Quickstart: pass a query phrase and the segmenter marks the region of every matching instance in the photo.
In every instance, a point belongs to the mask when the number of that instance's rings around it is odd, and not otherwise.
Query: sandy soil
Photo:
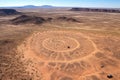
[[[32,12],[32,10],[26,9],[18,9],[18,11],[23,12],[27,15],[33,15],[48,18],[46,17],[51,17],[56,19],[58,17],[65,16],[74,18],[81,21],[79,23],[60,21],[48,22],[40,25],[30,24],[15,25],[7,22],[15,17],[17,17],[20,15],[6,16],[1,16],[0,19],[0,80],[119,80],[120,78],[120,26],[120,21],[119,23],[120,18],[120,14],[114,13],[108,14],[110,13],[99,13],[73,12],[69,12],[69,11],[65,9],[47,10],[43,10],[43,12],[39,9],[34,9],[36,10]]]
[[[34,65],[34,67],[33,66],[29,66],[28,70],[35,73],[34,69],[33,69],[35,66],[37,70],[39,75],[41,75],[41,80],[91,80],[105,80],[110,79],[106,76],[110,74],[114,76],[114,78],[110,80],[116,80],[120,78],[119,73],[120,75],[120,68],[119,63],[120,63],[119,59],[116,59],[116,58],[111,51],[104,50],[100,49],[106,44],[101,44],[95,43],[99,38],[92,37],[82,33],[74,31],[46,31],[41,33],[42,32],[35,33],[25,41],[25,43],[18,47],[18,51],[23,53],[25,58],[28,59],[30,59]],[[37,80],[37,77],[35,77],[35,80]],[[119,41],[120,39],[116,40]],[[98,39],[96,40],[93,39]]]

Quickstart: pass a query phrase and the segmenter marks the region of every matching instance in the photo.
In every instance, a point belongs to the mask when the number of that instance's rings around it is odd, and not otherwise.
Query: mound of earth
[[[0,9],[0,15],[2,16],[7,15],[11,15],[20,14],[20,12],[15,11],[17,10],[11,9]]]
[[[63,16],[62,17],[58,17],[57,20],[65,21],[76,22],[81,22],[76,19]]]
[[[40,24],[46,21],[45,19],[41,17],[31,16],[26,15],[22,15],[18,17],[12,20],[11,20],[13,24],[22,24],[31,23],[36,24]]]
[[[69,10],[74,11],[80,11],[93,12],[105,12],[116,13],[120,13],[120,10],[116,9],[103,9],[91,8],[73,8]]]
[[[16,18],[11,20],[12,23],[15,24],[41,24],[47,22],[61,21],[62,21],[66,22],[64,21],[71,22],[81,22],[76,19],[67,17],[64,17],[66,16],[55,18],[51,18],[51,17],[46,19],[42,17],[32,16],[24,15],[22,15]]]

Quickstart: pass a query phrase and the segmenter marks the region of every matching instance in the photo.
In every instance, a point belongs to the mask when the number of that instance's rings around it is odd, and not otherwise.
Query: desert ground
[[[60,9],[62,8],[58,8],[56,9],[15,9],[23,14],[7,15],[0,15],[0,80],[120,80],[120,13],[115,13],[95,12],[69,11],[69,8]]]

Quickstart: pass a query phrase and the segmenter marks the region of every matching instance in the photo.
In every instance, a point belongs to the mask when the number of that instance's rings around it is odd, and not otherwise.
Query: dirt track
[[[34,73],[34,80],[41,78],[41,80],[109,80],[107,77],[108,74],[113,74],[113,76],[115,75],[117,76],[110,80],[117,80],[118,80],[120,72],[120,71],[117,70],[120,68],[120,66],[116,66],[114,65],[119,64],[119,60],[113,57],[111,57],[108,53],[107,55],[100,49],[98,47],[94,41],[88,36],[84,34],[79,32],[63,31],[48,31],[44,32],[39,32],[35,33],[30,37],[21,45],[17,48],[19,52],[24,54],[25,59],[31,60],[31,65],[28,66],[28,71],[30,71],[33,75]],[[114,70],[111,69],[115,68],[114,69]]]

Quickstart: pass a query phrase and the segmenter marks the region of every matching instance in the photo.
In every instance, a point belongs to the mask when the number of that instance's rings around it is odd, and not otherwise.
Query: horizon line
[[[23,5],[19,6],[0,6],[0,8],[7,8],[12,7],[10,8],[15,7],[17,8],[18,7],[31,6],[39,7],[42,6],[46,6],[57,7],[55,8],[59,7],[63,8],[61,7],[65,8],[63,7],[69,8],[73,8],[71,7],[76,8],[74,7],[79,8],[120,8],[120,7],[95,7],[83,6],[60,6],[48,5]]]

